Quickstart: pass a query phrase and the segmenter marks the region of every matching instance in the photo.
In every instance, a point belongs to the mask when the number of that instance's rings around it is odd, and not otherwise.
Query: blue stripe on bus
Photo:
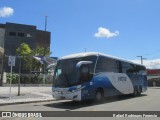
[[[103,76],[100,74],[95,76],[94,76],[92,80],[86,83],[85,83],[81,85],[86,87],[82,89],[82,100],[88,99],[92,99],[95,98],[96,92],[97,89],[99,88],[103,88],[104,90],[104,95],[105,97],[112,96],[120,95],[124,94],[119,91],[113,86],[108,78],[109,77]],[[90,85],[90,82],[93,82],[93,85]]]
[[[141,86],[143,91],[141,92],[145,92],[147,89],[148,84],[147,86],[148,82],[147,84],[147,77],[144,75],[128,74],[127,74],[129,78],[130,78],[134,88],[135,86],[140,87]]]

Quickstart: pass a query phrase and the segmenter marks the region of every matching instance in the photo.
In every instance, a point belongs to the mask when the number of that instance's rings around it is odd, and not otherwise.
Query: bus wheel
[[[138,96],[140,96],[142,92],[142,88],[140,87],[139,86],[138,92]]]
[[[138,94],[138,90],[136,86],[134,89],[134,91],[133,96],[137,96]]]
[[[95,102],[99,103],[102,102],[103,102],[104,98],[104,94],[103,90],[99,89],[96,91],[96,95]]]

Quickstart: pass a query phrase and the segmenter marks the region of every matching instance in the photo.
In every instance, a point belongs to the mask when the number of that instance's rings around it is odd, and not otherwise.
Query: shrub
[[[12,84],[17,84],[18,82],[19,75],[15,73],[12,73],[12,75],[11,75],[11,73],[8,73],[6,74],[6,78],[7,78],[7,83],[10,83],[10,80],[12,80],[12,82],[11,82]],[[11,76],[12,76],[12,77]],[[12,79],[11,79],[12,78]]]

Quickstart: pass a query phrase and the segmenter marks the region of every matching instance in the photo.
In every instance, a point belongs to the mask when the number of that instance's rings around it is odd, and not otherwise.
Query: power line
[[[147,56],[147,59],[156,59],[160,58],[160,55],[156,56],[150,57],[148,58]]]
[[[156,54],[160,52],[160,49],[154,51],[144,54],[142,55],[144,56],[151,56]]]

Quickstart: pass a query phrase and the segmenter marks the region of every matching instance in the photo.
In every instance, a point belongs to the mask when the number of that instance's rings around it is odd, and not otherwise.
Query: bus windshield
[[[93,73],[95,65],[96,59],[97,61],[97,56],[88,56],[79,58],[67,59],[63,59],[58,61],[54,72],[53,85],[55,87],[67,87],[74,86],[79,84],[83,84],[82,83],[80,80],[80,76],[79,78],[80,73],[79,72],[76,68],[76,64],[80,61],[92,61],[92,63],[89,68],[91,73]]]

